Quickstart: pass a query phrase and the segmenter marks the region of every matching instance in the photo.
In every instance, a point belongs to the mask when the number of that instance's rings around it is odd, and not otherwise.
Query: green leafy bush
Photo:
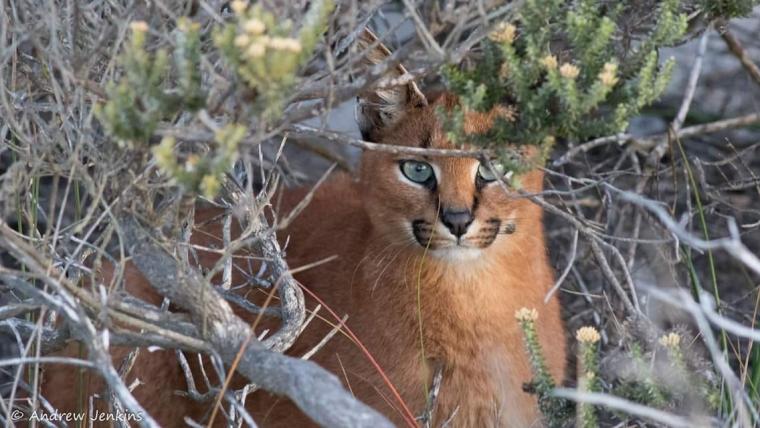
[[[254,113],[262,112],[265,118],[273,118],[282,112],[287,96],[297,81],[297,73],[301,66],[310,58],[326,27],[330,14],[335,6],[332,0],[313,1],[298,33],[293,37],[293,23],[289,20],[280,21],[273,15],[257,5],[250,6],[244,1],[238,0],[231,3],[236,15],[236,22],[226,25],[216,33],[214,38],[217,45],[238,76],[248,87],[256,92]]]
[[[560,1],[527,0],[520,9],[515,22],[503,22],[496,26],[483,46],[482,58],[472,67],[463,69],[454,65],[445,68],[444,73],[449,88],[460,97],[461,107],[449,113],[448,128],[449,136],[455,141],[498,150],[504,148],[504,142],[539,146],[543,158],[556,139],[583,140],[593,137],[621,132],[627,127],[628,120],[660,95],[666,86],[674,64],[671,59],[660,65],[657,48],[678,41],[687,29],[686,15],[679,12],[679,0],[665,0],[660,4],[655,25],[651,32],[629,52],[621,53],[615,43],[615,37],[622,32],[615,21],[632,2],[608,3],[597,0]],[[479,134],[466,131],[464,118],[468,111],[488,112],[504,104],[512,105],[515,111],[510,115],[499,115],[489,130]]]
[[[123,147],[133,147],[136,142],[144,146],[154,134],[160,121],[168,120],[183,112],[196,112],[205,106],[206,96],[202,88],[201,69],[201,46],[200,25],[183,18],[178,21],[175,39],[174,70],[171,70],[168,53],[163,48],[152,52],[146,45],[149,28],[145,22],[133,22],[131,37],[121,57],[123,74],[118,81],[110,84],[107,89],[107,101],[98,108],[98,115],[110,135]],[[297,82],[299,69],[311,56],[325,29],[334,5],[332,0],[314,1],[296,35],[292,38],[293,24],[288,20],[280,21],[272,14],[255,5],[239,0],[231,3],[236,18],[214,33],[215,44],[236,75],[256,95],[250,113],[265,119],[272,119],[282,112],[289,93]],[[237,124],[229,124],[216,133],[211,149],[205,157],[195,153],[180,155],[175,138],[166,136],[152,151],[157,164],[171,180],[190,192],[199,192],[208,197],[214,197],[222,184],[222,174],[231,169],[238,156],[238,146],[245,136],[248,128]]]
[[[132,35],[121,57],[123,74],[118,81],[110,83],[106,89],[107,101],[95,111],[110,135],[121,145],[147,142],[154,133],[160,120],[166,120],[183,111],[196,111],[204,106],[206,96],[202,89],[200,70],[200,32],[199,25],[186,19],[180,19],[175,36],[176,49],[173,57],[176,70],[176,82],[170,82],[170,64],[169,55],[164,48],[152,53],[145,48],[149,29],[145,22],[140,21],[131,23]]]

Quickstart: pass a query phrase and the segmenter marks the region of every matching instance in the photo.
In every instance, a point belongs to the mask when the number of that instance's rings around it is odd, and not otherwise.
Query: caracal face
[[[475,260],[486,255],[489,250],[507,245],[511,235],[519,230],[520,212],[526,201],[515,196],[496,175],[510,175],[511,171],[504,171],[497,163],[485,164],[474,158],[411,155],[367,152],[362,159],[361,175],[365,191],[364,200],[372,223],[389,244],[415,248],[427,252],[430,256],[454,262]],[[377,139],[380,143],[425,148],[448,149],[455,148],[447,139],[438,121],[429,118],[440,116],[434,113],[436,108],[450,106],[454,101],[446,95],[431,105],[410,109],[403,119]],[[527,190],[541,183],[538,171],[519,177]]]

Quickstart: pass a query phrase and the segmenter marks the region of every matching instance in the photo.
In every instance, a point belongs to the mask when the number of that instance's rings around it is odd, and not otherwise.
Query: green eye
[[[499,163],[491,162],[492,168],[489,168],[488,164],[481,163],[478,168],[478,177],[485,182],[492,182],[496,180],[500,177],[505,175],[505,168],[503,164]],[[499,175],[494,175],[494,171],[498,174]]]
[[[401,170],[404,176],[413,182],[423,184],[434,178],[434,173],[430,163],[408,160],[400,163]]]

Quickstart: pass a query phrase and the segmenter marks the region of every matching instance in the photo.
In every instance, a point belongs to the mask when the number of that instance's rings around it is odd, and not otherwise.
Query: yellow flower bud
[[[566,63],[561,66],[559,70],[562,77],[570,79],[576,79],[580,72],[579,68],[577,66],[567,63]]]
[[[288,39],[287,47],[287,51],[288,50],[294,53],[300,53],[302,50],[302,46],[299,40],[290,38],[292,39]]]
[[[549,70],[553,70],[557,68],[558,64],[557,58],[553,55],[546,55],[545,57],[541,59],[541,62],[544,67]]]
[[[254,43],[249,46],[248,47],[245,53],[250,58],[258,58],[264,55],[266,50],[266,46],[259,42],[258,43]]]
[[[297,53],[301,51],[302,48],[300,43],[297,39],[289,38],[273,37],[269,42],[270,47],[276,50],[280,50],[289,51]]]
[[[617,83],[618,79],[616,76],[617,69],[617,65],[613,63],[606,63],[603,68],[603,71],[599,73],[599,78],[602,84],[607,87],[612,87]]]
[[[524,307],[515,312],[515,316],[518,321],[535,321],[538,317],[538,313],[536,309],[533,308],[529,309]]]
[[[139,32],[143,33],[148,31],[150,29],[149,28],[148,24],[144,21],[135,21],[131,23],[130,22],[130,27],[133,32]]]
[[[231,10],[232,9],[236,14],[240,14],[244,13],[247,8],[248,4],[246,1],[240,0],[235,0],[230,3]]]
[[[264,33],[266,29],[265,24],[261,20],[254,18],[248,20],[243,24],[243,28],[248,34],[253,35],[260,35]]]
[[[502,22],[496,26],[496,27],[489,35],[490,39],[498,43],[503,43],[510,44],[514,41],[516,34],[516,28],[512,23]]]
[[[593,327],[589,326],[585,326],[577,330],[576,334],[576,338],[579,342],[583,343],[592,344],[598,342],[601,338],[599,332]]]
[[[240,34],[235,37],[234,42],[235,46],[239,48],[244,48],[250,44],[251,40],[249,36],[245,34]]]
[[[670,348],[675,348],[680,345],[681,337],[678,333],[672,332],[667,334],[660,337],[659,342],[662,346]]]

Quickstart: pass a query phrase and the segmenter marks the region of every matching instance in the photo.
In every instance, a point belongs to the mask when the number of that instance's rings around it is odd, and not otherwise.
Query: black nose
[[[458,238],[464,235],[473,220],[472,213],[468,210],[444,210],[442,217],[443,224],[449,229],[452,234]]]

